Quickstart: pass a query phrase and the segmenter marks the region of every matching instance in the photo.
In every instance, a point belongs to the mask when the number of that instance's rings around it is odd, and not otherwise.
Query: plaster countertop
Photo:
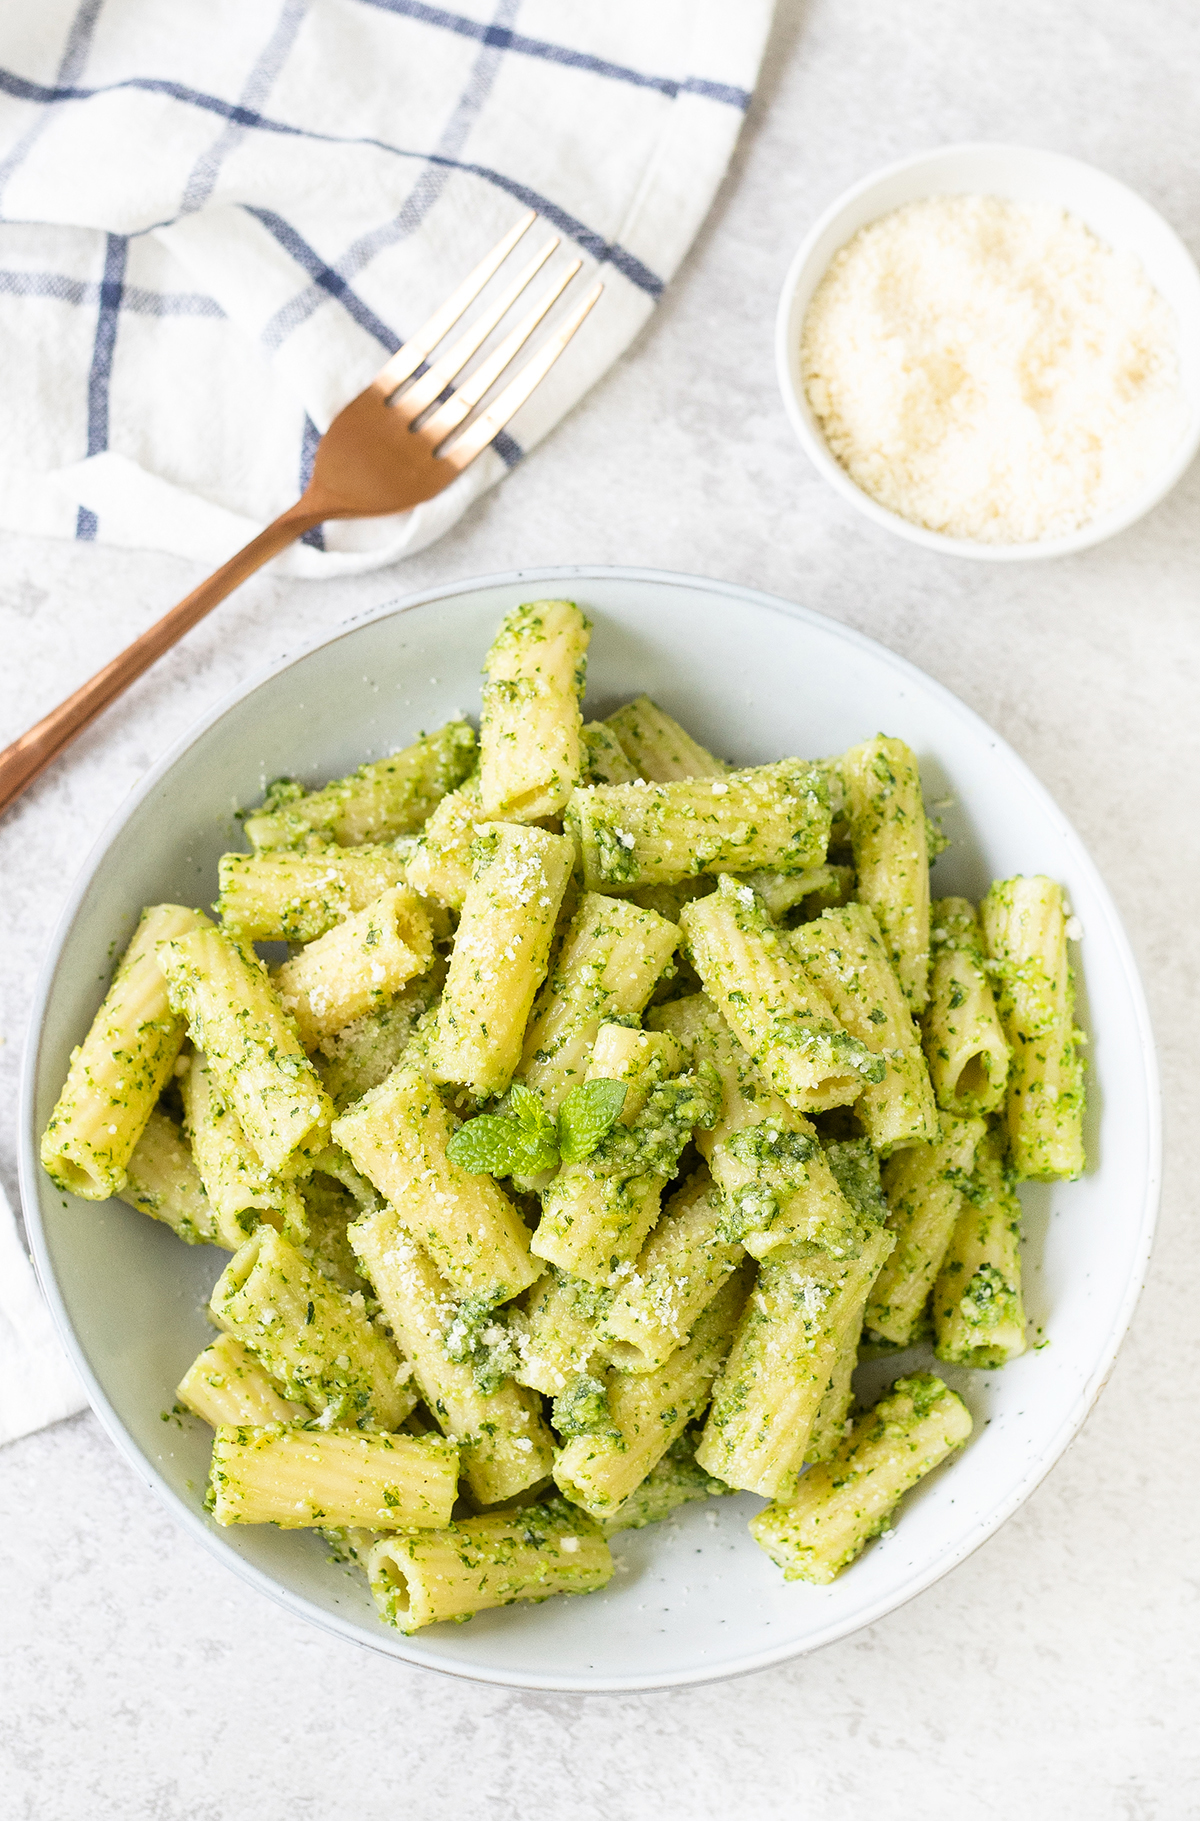
[[[165,746],[233,685],[299,641],[420,585],[527,564],[599,560],[693,571],[773,590],[859,628],[924,667],[998,727],[1051,790],[1091,847],[1125,917],[1149,993],[1165,1082],[1169,1155],[1162,1220],[1150,1281],[1108,1388],[1079,1440],[1021,1512],[955,1573],[891,1618],[816,1656],[729,1685],[627,1698],[508,1694],[407,1669],[317,1634],[238,1583],[175,1527],[85,1414],[0,1453],[0,1605],[6,1649],[0,1676],[0,1809],[16,1821],[350,1821],[350,1817],[570,1821],[865,1816],[1163,1821],[1200,1813],[1196,1515],[1194,1206],[1200,1173],[1195,1106],[1197,831],[1185,781],[1200,765],[1199,469],[1145,522],[1108,546],[1055,564],[995,568],[933,556],[871,527],[817,479],[794,443],[775,390],[770,342],[775,298],[791,253],[816,213],[847,184],[883,162],[935,143],[988,136],[1047,146],[1097,162],[1144,193],[1200,251],[1193,78],[1200,58],[1200,13],[1176,0],[1019,0],[994,10],[936,0],[784,0],[737,164],[691,257],[642,340],[556,434],[440,544],[396,570],[321,584],[258,577],[142,680],[0,826],[4,906],[0,1169],[15,1190],[14,1087],[33,977],[71,877],[95,833]],[[200,578],[176,558],[7,537],[0,544],[0,743],[58,700]]]

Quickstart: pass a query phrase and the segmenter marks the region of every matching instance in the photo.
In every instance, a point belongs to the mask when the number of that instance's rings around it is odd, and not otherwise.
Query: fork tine
[[[394,405],[410,423],[435,401],[493,331],[560,243],[556,235],[535,255],[491,308],[481,315],[441,358],[407,388]]]
[[[536,210],[529,210],[501,239],[463,282],[390,359],[375,376],[372,387],[386,398],[421,365],[429,353],[455,324],[537,218]]]
[[[534,356],[526,364],[519,375],[501,392],[486,411],[445,449],[440,452],[443,459],[460,472],[482,452],[527,399],[565,349],[570,340],[598,299],[605,286],[598,281],[581,304]]]
[[[436,445],[462,423],[511,363],[523,345],[582,266],[582,260],[577,259],[547,287],[532,309],[515,327],[500,345],[421,427],[423,435],[429,436]]]

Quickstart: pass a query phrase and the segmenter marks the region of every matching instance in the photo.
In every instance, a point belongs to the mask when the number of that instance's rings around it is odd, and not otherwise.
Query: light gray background
[[[300,640],[420,585],[527,564],[591,560],[689,570],[777,591],[864,630],[948,684],[1010,739],[1071,815],[1113,889],[1140,960],[1158,1033],[1167,1104],[1168,1182],[1152,1276],[1109,1388],[1080,1439],[1021,1513],[949,1579],[885,1622],[811,1659],[707,1690],[626,1698],[511,1695],[412,1671],[319,1636],[245,1589],[174,1527],[86,1415],[11,1447],[0,1458],[0,1614],[7,1647],[0,1686],[0,1810],[40,1821],[344,1821],[354,1818],[616,1821],[646,1818],[1042,1817],[1166,1821],[1200,1813],[1198,1657],[1195,1239],[1186,1229],[1200,1177],[1195,1108],[1197,829],[1191,782],[1200,763],[1197,469],[1150,519],[1108,547],[1046,567],[992,568],[930,556],[869,527],[815,478],[792,440],[773,382],[771,336],[775,299],[793,248],[827,201],[880,163],[949,140],[991,136],[1053,148],[1097,162],[1147,195],[1200,253],[1196,94],[1200,14],[1189,0],[809,0],[783,0],[758,97],[718,206],[649,331],[570,420],[440,545],[397,570],[322,584],[257,578],[135,688],[0,826],[4,913],[0,1171],[15,1190],[14,1089],[32,982],[69,881],[98,829],[162,750],[228,689]],[[6,537],[0,543],[0,743],[14,736],[201,578],[179,559]]]

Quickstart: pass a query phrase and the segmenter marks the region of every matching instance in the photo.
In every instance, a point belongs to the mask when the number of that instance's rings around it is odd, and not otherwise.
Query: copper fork
[[[437,495],[483,452],[546,375],[599,297],[604,286],[598,282],[479,416],[467,422],[583,264],[577,259],[552,281],[492,353],[443,399],[443,394],[496,328],[560,242],[553,236],[451,346],[422,372],[427,360],[483,290],[537,217],[531,210],[506,233],[469,276],[382,368],[368,387],[337,415],[318,445],[310,483],[300,499],[96,675],[0,754],[0,813],[9,806],[46,767],[113,700],[237,586],[293,541],[325,520],[377,516],[409,508]]]

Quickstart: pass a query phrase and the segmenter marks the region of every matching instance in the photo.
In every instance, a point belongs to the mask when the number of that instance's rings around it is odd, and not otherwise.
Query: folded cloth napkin
[[[292,574],[332,574],[384,564],[426,546],[546,433],[631,342],[676,269],[715,196],[751,96],[774,0],[463,0],[453,9],[416,0],[41,0],[5,8],[0,24],[0,364],[0,523],[19,530],[175,551],[216,565],[295,499],[307,478],[319,433],[526,207],[543,217],[519,249],[529,253],[552,228],[564,240],[546,272],[581,253],[586,269],[547,321],[546,334],[598,272],[607,289],[583,330],[493,448],[440,497],[403,515],[320,527],[280,561]]]
[[[88,1402],[78,1377],[58,1337],[4,1193],[0,1187],[0,1446],[85,1409]]]

